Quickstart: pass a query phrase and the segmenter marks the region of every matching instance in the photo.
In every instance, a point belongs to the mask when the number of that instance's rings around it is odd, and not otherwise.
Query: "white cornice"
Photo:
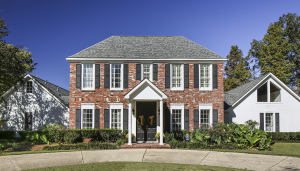
[[[65,59],[70,62],[82,62],[86,61],[93,62],[108,62],[113,61],[132,62],[149,61],[169,62],[180,61],[197,62],[197,63],[201,62],[208,63],[222,63],[228,60],[224,58],[225,59],[187,59],[183,58],[179,59],[178,58],[174,59],[157,59],[153,58],[149,59],[145,59],[127,58],[71,58],[69,57]]]

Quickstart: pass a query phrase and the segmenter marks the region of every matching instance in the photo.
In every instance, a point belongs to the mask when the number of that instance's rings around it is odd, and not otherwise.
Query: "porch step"
[[[120,148],[123,149],[171,149],[171,146],[168,144],[164,143],[164,145],[159,145],[159,143],[132,143],[132,145],[128,145],[128,143],[123,144]]]

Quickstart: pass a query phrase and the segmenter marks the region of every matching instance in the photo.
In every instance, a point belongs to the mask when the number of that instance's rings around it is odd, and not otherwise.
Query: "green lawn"
[[[141,170],[145,171],[154,170],[167,170],[171,171],[182,170],[189,170],[194,171],[192,170],[203,171],[236,171],[240,170],[242,169],[227,168],[211,166],[192,165],[180,164],[158,163],[149,163],[127,162],[106,162],[104,163],[98,163],[86,164],[76,165],[64,166],[45,168],[32,169],[32,171],[36,170],[37,171],[61,171],[70,170],[74,171],[89,170],[116,170],[116,171],[120,170],[124,171],[129,170]]]

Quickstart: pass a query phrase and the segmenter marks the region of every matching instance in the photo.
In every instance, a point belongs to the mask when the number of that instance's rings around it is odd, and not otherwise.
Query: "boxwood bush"
[[[15,133],[15,131],[0,131],[0,139],[8,139],[12,138],[12,137]]]
[[[272,135],[272,140],[276,142],[280,142],[293,143],[300,143],[300,132],[269,132],[268,134]]]

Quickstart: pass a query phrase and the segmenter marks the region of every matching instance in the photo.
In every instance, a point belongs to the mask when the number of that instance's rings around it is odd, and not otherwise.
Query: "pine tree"
[[[242,51],[239,49],[237,45],[235,46],[231,46],[231,49],[229,55],[227,55],[228,62],[226,63],[224,75],[225,76],[224,81],[224,90],[225,92],[246,83],[249,79],[251,75],[251,73],[249,70],[249,64],[246,57],[244,59]]]

